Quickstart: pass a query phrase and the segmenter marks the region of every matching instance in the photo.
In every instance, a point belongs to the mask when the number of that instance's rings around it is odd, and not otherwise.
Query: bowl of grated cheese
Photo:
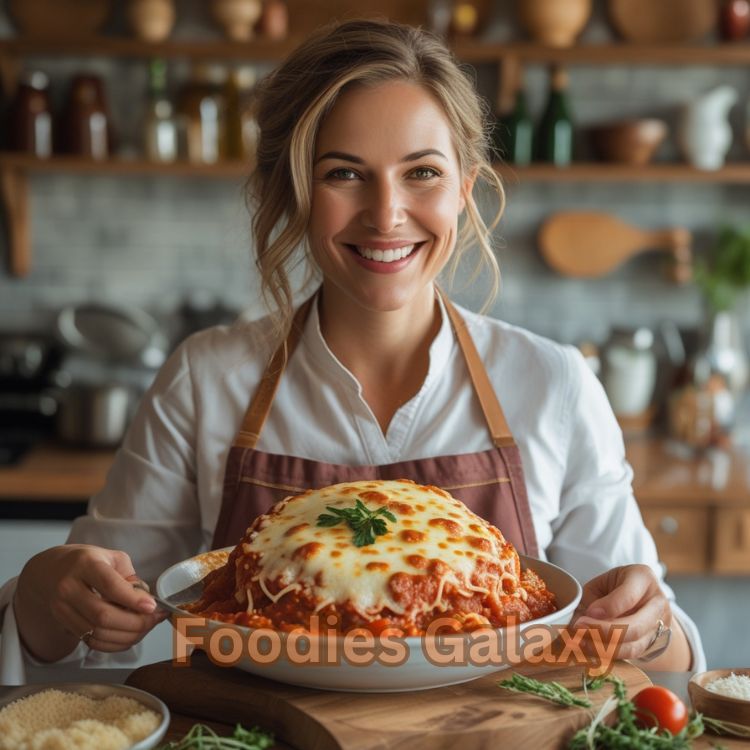
[[[750,727],[750,668],[736,668],[734,669],[715,669],[693,675],[688,684],[688,690],[694,710],[711,718]]]
[[[109,684],[63,683],[50,685],[28,685],[15,688],[4,695],[0,703],[0,750],[139,750],[152,750],[166,734],[170,719],[169,710],[163,702],[151,694],[128,686]]]

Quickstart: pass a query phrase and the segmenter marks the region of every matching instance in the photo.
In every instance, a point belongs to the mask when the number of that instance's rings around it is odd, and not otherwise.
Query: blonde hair
[[[278,333],[287,329],[293,313],[293,292],[289,274],[298,259],[294,254],[305,242],[311,207],[313,155],[320,125],[344,88],[356,84],[372,85],[393,80],[405,80],[428,89],[442,105],[452,130],[462,176],[474,173],[496,191],[499,198],[498,212],[488,227],[484,222],[472,195],[466,195],[466,218],[460,230],[451,275],[452,279],[464,252],[475,244],[482,254],[472,279],[487,265],[491,276],[491,291],[484,309],[493,301],[499,288],[500,272],[491,244],[491,233],[499,221],[504,207],[503,185],[491,164],[486,109],[472,82],[440,39],[418,28],[380,20],[354,20],[322,28],[301,45],[257,87],[254,107],[259,130],[256,167],[247,184],[247,199],[253,215],[252,225],[263,299],[275,314]],[[314,269],[309,264],[307,281]]]

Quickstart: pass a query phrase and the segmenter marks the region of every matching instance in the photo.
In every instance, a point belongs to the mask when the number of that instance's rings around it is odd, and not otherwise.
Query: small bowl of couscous
[[[734,669],[715,669],[693,675],[688,684],[688,690],[694,710],[709,718],[750,728],[750,668],[736,668]]]
[[[107,684],[63,683],[61,684],[20,686],[10,691],[0,699],[0,750],[139,750],[150,750],[158,745],[166,733],[170,719],[168,708],[162,701],[147,692],[123,685]]]

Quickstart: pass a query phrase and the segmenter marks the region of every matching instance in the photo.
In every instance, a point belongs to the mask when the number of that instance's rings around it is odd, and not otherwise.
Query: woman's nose
[[[405,197],[398,186],[387,180],[372,182],[372,184],[367,192],[366,204],[363,211],[363,223],[368,227],[382,233],[387,233],[404,224],[406,219]]]

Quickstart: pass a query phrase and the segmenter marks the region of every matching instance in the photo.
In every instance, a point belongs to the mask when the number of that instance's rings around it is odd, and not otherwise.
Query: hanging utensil
[[[554,215],[543,224],[539,234],[539,245],[542,255],[550,266],[563,275],[581,278],[593,278],[606,275],[635,256],[647,250],[661,250],[669,252],[673,259],[669,273],[670,279],[677,283],[684,283],[690,280],[692,273],[691,233],[685,228],[672,228],[656,230],[645,230],[632,226],[607,213],[587,212],[561,212]]]

